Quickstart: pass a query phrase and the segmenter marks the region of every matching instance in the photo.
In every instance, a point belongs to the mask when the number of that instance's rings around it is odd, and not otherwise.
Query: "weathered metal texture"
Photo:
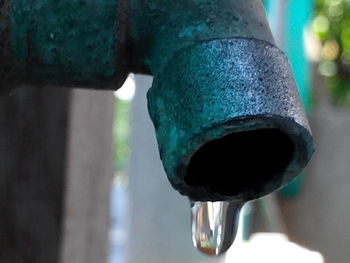
[[[149,110],[155,126],[162,159],[169,178],[175,188],[196,200],[219,200],[234,199],[249,200],[260,197],[277,189],[294,178],[306,164],[310,158],[313,151],[310,130],[287,59],[283,53],[275,47],[263,41],[248,39],[221,39],[202,43],[187,50],[173,58],[170,62],[156,78],[153,85],[148,94]],[[188,171],[188,166],[194,154],[202,146],[209,141],[221,138],[232,133],[252,130],[272,128],[280,130],[292,140],[294,145],[294,151],[293,156],[288,165],[270,180],[231,196],[223,196],[204,187],[193,187],[187,184],[184,179]],[[227,176],[238,177],[250,176],[247,174],[237,174],[235,160],[232,160],[232,169]],[[233,151],[238,149],[220,149],[233,155]],[[217,178],[218,174],[212,174],[213,178]],[[254,149],[250,149],[253,155]]]
[[[4,93],[10,88],[26,83],[93,87],[115,89],[121,86],[128,72],[148,73],[154,75],[159,71],[176,52],[201,42],[216,38],[239,37],[255,38],[273,42],[269,29],[263,13],[259,12],[260,0],[226,0],[222,1],[216,0],[177,1],[167,0],[66,0],[62,1],[48,0],[2,0],[0,7],[0,22],[1,72],[0,92]]]
[[[283,53],[274,46],[274,41],[267,23],[264,11],[260,1],[229,0],[225,1],[162,1],[131,1],[130,11],[134,19],[130,21],[132,43],[143,43],[132,47],[132,65],[143,65],[154,74],[155,80],[148,94],[149,111],[155,126],[162,160],[169,179],[175,189],[194,200],[228,200],[232,199],[249,200],[257,198],[276,190],[293,179],[307,163],[313,151],[312,140],[310,130],[287,59]],[[272,171],[262,179],[253,180],[239,179],[246,177],[263,177],[260,173],[250,174],[241,168],[237,169],[234,162],[241,161],[233,158],[231,167],[220,168],[221,162],[216,163],[215,158],[194,157],[197,152],[208,143],[233,133],[263,129],[275,129],[286,135],[293,145],[291,149],[277,148],[290,154],[281,167]],[[214,181],[222,179],[221,175],[214,173],[224,173],[228,185],[235,189],[231,191]],[[215,149],[234,157],[239,148],[231,149],[223,146]],[[189,168],[193,162],[199,162],[214,174],[209,175],[205,168]],[[254,159],[247,156],[252,166],[259,165]],[[260,157],[263,162],[270,162],[265,156]],[[211,151],[212,157],[221,153]],[[234,187],[233,184],[242,184],[242,187]],[[276,167],[281,165],[276,157]],[[261,170],[265,165],[260,160]],[[256,149],[250,149],[252,156]],[[211,161],[211,165],[203,164]],[[276,137],[276,144],[280,143]]]
[[[32,1],[22,0],[2,0],[1,23],[4,29],[0,36],[2,63],[10,64],[0,66],[0,74],[5,76],[1,79],[0,90],[6,89],[19,83],[47,84],[104,88],[108,87],[111,89],[110,85],[121,85],[125,79],[126,73],[123,57],[125,45],[125,27],[120,25],[126,15],[122,1],[110,0],[66,0],[62,1],[48,0],[36,0]]]
[[[2,0],[0,21],[4,26],[0,27],[1,62],[7,62],[0,65],[0,91],[24,82],[72,86],[87,86],[101,88],[119,88],[128,72],[154,74],[155,81],[148,95],[150,114],[155,125],[162,160],[170,181],[177,190],[193,199],[206,200],[253,199],[269,193],[294,178],[310,159],[313,150],[311,134],[295,85],[287,59],[283,53],[276,48],[260,0],[118,0],[66,0],[62,1],[48,0]],[[208,164],[208,159],[201,159],[202,150],[215,144],[222,145],[214,140],[238,133],[238,142],[242,133],[252,135],[247,131],[256,131],[263,142],[276,137],[271,143],[277,168],[272,170],[274,164],[267,158],[269,147],[252,145],[248,147],[253,155],[260,151],[263,158],[251,160],[251,166],[267,167],[262,177],[256,170],[244,175],[244,168],[236,169],[223,166],[227,170],[217,169],[229,179],[228,185],[235,189],[231,191],[224,185],[215,185],[223,177],[212,175],[217,179],[210,183],[207,174],[201,177],[198,173],[206,170],[198,168],[198,160]],[[209,153],[214,157],[227,149],[220,147]],[[212,166],[221,166],[212,158]],[[237,149],[227,153],[237,156]],[[282,160],[275,152],[281,150]],[[245,162],[251,159],[248,153]],[[270,166],[264,165],[265,159]],[[262,153],[266,147],[267,154]],[[243,185],[237,188],[234,184]]]
[[[264,12],[260,12],[263,8],[260,0],[195,0],[191,1],[185,0],[129,0],[130,4],[129,9],[130,14],[129,25],[129,36],[131,63],[132,70],[138,70],[142,65],[155,76],[168,63],[170,58],[176,56],[176,52],[181,52],[186,49],[201,42],[214,39],[231,38],[252,38],[264,40],[270,43],[274,43]],[[145,71],[141,67],[141,72]]]

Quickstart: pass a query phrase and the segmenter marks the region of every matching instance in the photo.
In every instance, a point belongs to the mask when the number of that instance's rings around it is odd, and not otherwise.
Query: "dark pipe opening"
[[[219,139],[208,142],[203,146],[193,155],[187,168],[187,173],[185,177],[185,182],[190,186],[196,187],[197,186],[205,187],[211,191],[222,195],[231,196],[241,193],[253,188],[257,185],[273,180],[273,178],[283,172],[293,157],[294,147],[293,143],[287,135],[278,129],[259,129],[257,130],[247,131],[231,134]]]

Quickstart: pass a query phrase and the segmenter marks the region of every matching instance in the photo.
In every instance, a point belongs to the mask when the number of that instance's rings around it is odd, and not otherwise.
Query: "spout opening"
[[[285,133],[278,129],[272,129],[259,129],[234,133],[225,136],[219,139],[213,140],[203,145],[192,157],[188,165],[186,174],[184,178],[186,185],[193,187],[203,187],[213,193],[225,196],[235,196],[266,184],[272,181],[283,173],[293,159],[295,148],[292,140]]]

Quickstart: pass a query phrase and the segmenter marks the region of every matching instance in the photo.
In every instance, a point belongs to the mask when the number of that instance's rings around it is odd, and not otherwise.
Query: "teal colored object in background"
[[[313,10],[313,0],[305,0],[301,1],[295,0],[287,0],[285,6],[285,17],[283,29],[284,29],[282,44],[281,48],[287,55],[290,61],[293,73],[296,80],[300,95],[301,95],[302,101],[307,112],[311,110],[312,106],[311,85],[311,75],[310,64],[307,59],[304,44],[304,30],[311,18]],[[274,35],[278,35],[280,33],[275,31],[279,30],[277,23],[279,1],[273,0],[265,0],[264,3],[270,25]]]
[[[308,113],[311,109],[312,104],[311,89],[311,69],[310,64],[306,56],[304,45],[304,30],[311,18],[313,7],[313,0],[307,0],[299,1],[297,0],[287,1],[286,12],[287,17],[285,27],[285,37],[283,50],[286,52],[290,60],[292,68],[299,90],[304,106]]]
[[[271,28],[275,37],[281,36],[281,32],[277,31],[283,28],[281,46],[280,48],[287,54],[290,61],[292,69],[298,88],[301,98],[305,108],[306,112],[310,112],[312,108],[311,77],[311,67],[306,55],[304,44],[304,31],[311,18],[313,10],[313,0],[305,0],[301,1],[297,0],[286,0],[284,7],[284,25],[280,27],[278,17],[280,11],[279,8],[281,4],[280,1],[272,0],[265,0],[264,3],[270,25]],[[301,175],[281,190],[280,193],[284,196],[290,198],[295,197],[300,191],[304,175]]]

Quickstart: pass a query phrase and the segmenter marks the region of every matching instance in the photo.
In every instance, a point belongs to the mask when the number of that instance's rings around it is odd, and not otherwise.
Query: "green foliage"
[[[350,105],[350,0],[315,0],[315,15],[312,24],[312,31],[318,36],[322,43],[321,60],[319,68],[320,73],[327,78],[327,86],[334,100],[337,105]]]
[[[117,174],[123,172],[125,169],[126,164],[130,154],[129,142],[130,128],[130,116],[131,102],[118,99],[117,98],[115,106],[115,119],[114,132],[113,130],[114,136],[114,140],[115,160],[114,162],[115,166],[115,170]]]

